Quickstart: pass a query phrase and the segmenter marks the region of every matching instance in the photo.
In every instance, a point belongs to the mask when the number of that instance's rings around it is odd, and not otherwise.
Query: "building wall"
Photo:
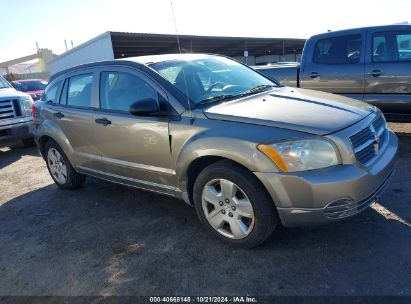
[[[113,60],[114,56],[110,34],[111,33],[107,32],[62,54],[48,63],[49,70],[51,75],[52,75],[66,69],[73,67],[77,65],[84,64],[92,62],[108,60]]]
[[[256,58],[256,64],[263,63],[271,63],[284,61],[289,62],[300,62],[301,58],[301,54],[287,54],[283,57],[282,55],[269,55],[261,56]]]
[[[264,63],[271,63],[284,61],[291,62],[296,62],[294,61],[300,62],[301,58],[301,54],[287,54],[283,57],[282,55],[266,55],[257,57],[253,56],[249,56],[247,60],[247,64],[251,66],[254,65]],[[243,63],[245,63],[245,57],[241,56],[237,56],[239,57],[232,57],[235,59]]]
[[[255,65],[256,61],[256,60],[255,56],[248,56],[247,59],[243,56],[240,56],[236,57],[231,57],[243,63],[247,63],[245,64],[252,66],[250,65]]]

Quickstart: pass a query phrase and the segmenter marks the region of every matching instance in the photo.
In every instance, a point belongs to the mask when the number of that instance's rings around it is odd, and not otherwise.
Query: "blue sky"
[[[411,0],[326,0],[306,1],[302,0],[288,1],[266,0],[173,0],[179,34],[242,36],[271,37],[286,37],[307,38],[315,33],[354,27],[395,23],[407,21],[411,22]],[[35,42],[39,42],[39,47],[52,49],[57,55],[65,51],[64,39],[77,45],[108,30],[117,31],[161,33],[174,33],[174,28],[170,0],[70,0],[66,1],[48,0],[30,0],[20,1],[0,0],[1,16],[0,62],[36,52]]]

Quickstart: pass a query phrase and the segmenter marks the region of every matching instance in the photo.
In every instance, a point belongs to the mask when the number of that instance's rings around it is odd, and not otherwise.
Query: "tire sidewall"
[[[71,173],[73,169],[70,162],[67,157],[58,144],[53,141],[46,142],[45,151],[46,165],[50,175],[55,183],[60,187],[62,188],[66,188],[70,187],[71,183],[70,179],[71,177]],[[52,148],[57,150],[59,152],[63,159],[65,163],[67,171],[67,176],[66,183],[62,184],[56,180],[51,171],[49,166],[48,157],[48,153],[51,148],[52,150]]]
[[[257,245],[261,242],[261,238],[266,238],[267,230],[266,225],[270,225],[270,220],[274,225],[273,229],[278,221],[274,209],[274,204],[271,199],[266,193],[266,191],[253,175],[240,167],[236,171],[232,167],[220,166],[213,166],[205,168],[198,176],[195,182],[193,190],[193,197],[195,209],[200,220],[207,228],[210,231],[221,239],[236,246],[247,248],[253,247]],[[238,185],[248,197],[253,207],[254,215],[254,226],[251,232],[245,237],[241,239],[232,239],[224,236],[214,229],[209,223],[205,216],[202,206],[202,194],[205,184],[214,179],[226,179]]]

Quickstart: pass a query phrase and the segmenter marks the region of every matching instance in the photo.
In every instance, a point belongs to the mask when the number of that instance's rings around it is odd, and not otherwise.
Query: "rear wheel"
[[[58,144],[53,141],[48,141],[45,147],[45,151],[47,167],[51,176],[56,184],[63,189],[75,189],[80,187],[84,184],[85,180],[85,176],[76,172],[65,154]]]
[[[257,246],[270,236],[278,222],[278,217],[273,202],[264,188],[254,175],[244,168],[236,165],[229,161],[220,161],[207,167],[200,173],[195,182],[193,195],[195,207],[198,215],[200,219],[207,228],[209,230],[221,239],[239,247],[245,248],[249,248]]]

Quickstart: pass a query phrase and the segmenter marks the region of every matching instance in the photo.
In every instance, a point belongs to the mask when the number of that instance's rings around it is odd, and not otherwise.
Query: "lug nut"
[[[229,217],[233,217],[233,213],[231,212],[229,212]]]
[[[235,206],[231,206],[231,208],[234,212],[236,209],[236,207]]]
[[[222,214],[225,214],[227,212],[225,210],[221,210]]]
[[[220,206],[223,206],[224,203],[221,201],[219,202]]]
[[[229,199],[225,199],[225,202],[228,203],[230,202]]]

